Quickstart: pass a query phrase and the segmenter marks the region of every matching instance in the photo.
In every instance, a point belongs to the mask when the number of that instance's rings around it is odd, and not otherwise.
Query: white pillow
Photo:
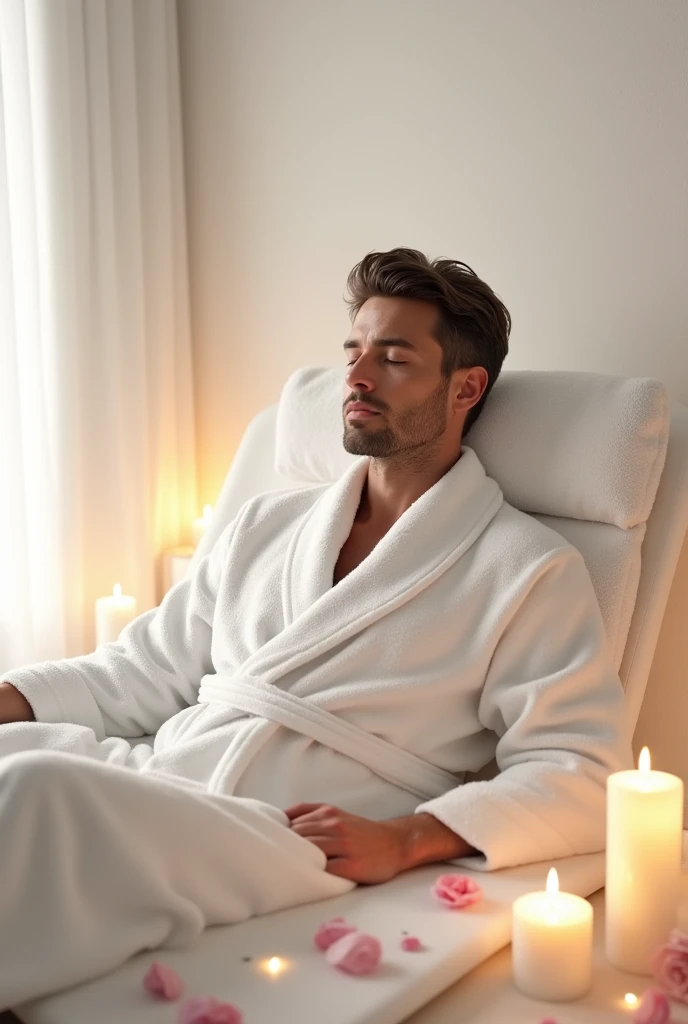
[[[499,377],[475,426],[466,437],[465,444],[475,450],[488,474],[500,484],[506,500],[523,511],[613,524],[626,530],[648,520],[666,456],[669,420],[667,388],[660,382],[649,378],[626,378],[589,373],[558,371],[504,371]],[[336,481],[355,457],[344,451],[342,413],[344,369],[311,367],[296,371],[285,383],[277,414],[275,469],[284,476],[307,484]]]

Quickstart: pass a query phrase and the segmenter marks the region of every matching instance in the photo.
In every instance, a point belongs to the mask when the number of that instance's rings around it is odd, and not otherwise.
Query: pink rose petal
[[[479,901],[483,895],[481,887],[470,877],[457,874],[449,874],[438,876],[431,891],[435,898],[451,909],[463,909]]]
[[[320,925],[314,936],[314,943],[318,949],[325,951],[335,942],[344,936],[357,930],[354,926],[346,922],[343,917],[338,917],[327,921]]]
[[[380,962],[382,954],[382,948],[379,940],[372,936],[361,932],[355,931],[340,938],[329,947],[326,953],[326,958],[328,962],[343,972],[354,975],[362,975],[371,973],[376,969]]]
[[[401,947],[404,951],[415,952],[419,951],[423,948],[420,940],[414,936],[407,936],[401,939]]]
[[[648,988],[643,994],[640,1004],[632,1017],[634,1024],[666,1024],[670,1016],[670,1006],[667,997],[661,992],[654,988]]]
[[[688,949],[681,943],[673,946],[671,938],[670,941],[659,948],[653,956],[652,965],[654,977],[658,984],[671,998],[688,1004]]]
[[[191,997],[182,1004],[179,1015],[179,1024],[242,1024],[243,1018],[242,1014],[234,1005],[220,1001],[212,997]]]
[[[162,999],[172,1001],[178,999],[182,994],[184,987],[181,977],[172,969],[159,961],[153,961],[143,980],[144,989],[152,995]]]

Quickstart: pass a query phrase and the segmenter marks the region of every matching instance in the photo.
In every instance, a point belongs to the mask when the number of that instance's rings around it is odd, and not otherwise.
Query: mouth
[[[354,402],[346,406],[345,413],[346,418],[359,418],[361,419],[370,417],[380,415],[380,412],[372,407],[364,403]]]
[[[360,408],[360,409],[355,408],[347,409],[346,416],[347,419],[365,419],[372,418],[380,414],[378,411]]]

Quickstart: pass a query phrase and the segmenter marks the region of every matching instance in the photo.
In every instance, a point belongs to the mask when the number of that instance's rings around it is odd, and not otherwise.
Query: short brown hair
[[[469,410],[464,428],[466,434],[476,420],[499,373],[508,351],[511,317],[505,306],[490,287],[465,263],[448,259],[431,260],[419,251],[408,248],[396,248],[386,252],[369,252],[351,271],[347,280],[348,295],[346,299],[352,321],[366,300],[373,297],[396,297],[422,300],[435,304],[439,314],[434,334],[443,351],[442,374],[447,377],[456,370],[473,366],[483,366],[488,374],[487,387],[479,402]]]

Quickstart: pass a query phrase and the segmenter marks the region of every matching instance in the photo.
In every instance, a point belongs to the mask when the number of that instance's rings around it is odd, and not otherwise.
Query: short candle
[[[514,900],[513,907],[512,950],[513,975],[516,986],[525,994],[533,998],[551,1001],[573,1000],[582,996],[590,989],[592,974],[593,909],[589,902],[573,894],[559,892],[557,872],[553,867],[548,874],[546,890],[527,894]]]
[[[192,541],[194,548],[198,545],[205,534],[210,523],[212,516],[213,510],[211,505],[208,504],[204,506],[203,517],[194,519],[192,523]]]
[[[657,947],[668,940],[670,931],[676,925],[681,871],[683,815],[683,784],[681,779],[668,773],[651,770],[649,750],[645,747],[641,752],[638,769],[614,773],[607,779],[607,822],[605,920],[605,946],[608,960],[619,969],[650,976],[652,955]]]
[[[133,596],[122,594],[121,584],[116,583],[113,588],[113,595],[96,599],[95,605],[95,620],[96,646],[104,643],[117,641],[122,630],[137,616],[137,602]]]

